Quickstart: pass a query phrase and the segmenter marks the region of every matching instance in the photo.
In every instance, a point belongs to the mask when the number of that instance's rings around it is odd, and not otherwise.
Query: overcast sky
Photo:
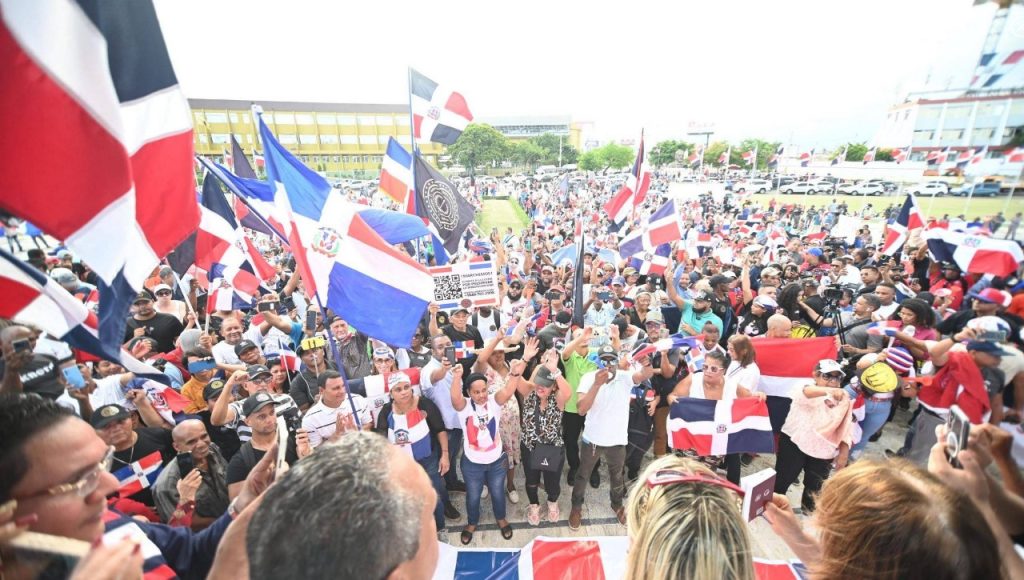
[[[515,2],[457,1],[301,1],[155,0],[164,32],[181,86],[188,97],[341,102],[405,103],[407,65],[464,94],[475,116],[569,114],[575,120],[593,122],[593,136],[603,139],[634,138],[644,126],[650,143],[667,138],[685,138],[689,121],[715,123],[715,139],[766,138],[805,147],[826,147],[850,140],[870,140],[891,105],[915,82],[958,84],[973,70],[994,6],[972,7],[970,0],[832,0],[672,2],[637,0],[610,3],[522,0]]]

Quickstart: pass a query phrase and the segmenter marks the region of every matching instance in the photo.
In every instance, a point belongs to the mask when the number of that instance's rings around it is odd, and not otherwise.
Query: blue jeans
[[[866,398],[864,407],[865,411],[865,417],[860,423],[862,434],[860,441],[851,448],[851,455],[855,458],[861,453],[869,442],[869,438],[881,429],[887,421],[889,416],[893,400],[877,402]],[[847,388],[847,392],[850,393],[851,399],[856,398],[856,392],[851,393],[851,389]]]
[[[440,454],[439,449],[433,448],[430,456],[417,461],[426,472],[431,481],[433,487],[438,496],[434,511],[435,523],[438,531],[446,528],[444,513],[444,502],[448,500],[448,495],[439,473],[439,464]]]
[[[462,448],[462,441],[463,431],[460,429],[447,429],[449,462],[450,468],[444,477],[445,482],[450,485],[456,483],[458,479],[456,468],[458,455]],[[443,497],[447,502],[447,493]]]
[[[505,482],[507,471],[507,457],[503,452],[497,461],[489,464],[477,464],[468,459],[464,454],[461,461],[462,471],[466,486],[467,518],[468,525],[477,525],[480,517],[480,501],[485,482],[489,490],[492,506],[496,520],[504,520],[506,516]]]

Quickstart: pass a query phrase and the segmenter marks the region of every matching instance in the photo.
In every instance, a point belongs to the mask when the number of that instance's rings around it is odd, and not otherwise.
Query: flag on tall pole
[[[393,248],[360,217],[355,207],[330,187],[325,179],[305,166],[279,143],[262,120],[257,120],[266,156],[268,180],[274,185],[276,202],[287,216],[287,234],[307,292],[365,334],[392,345],[408,346],[427,306],[434,297],[433,279],[426,268]]]
[[[924,227],[925,219],[912,194],[907,194],[905,201],[899,214],[894,222],[886,226],[885,238],[880,249],[884,255],[893,256],[899,252],[909,237],[910,232],[915,229]]]
[[[644,134],[642,130],[637,155],[629,175],[620,191],[607,202],[603,207],[614,223],[620,225],[632,214],[635,208],[642,204],[650,184],[650,175],[646,162],[646,156],[644,142]]]
[[[719,164],[727,166],[731,158],[731,145],[719,156],[718,161]]]
[[[752,150],[745,151],[742,155],[742,159],[747,163],[752,165],[756,164],[757,154],[757,149],[756,147]]]
[[[412,131],[416,142],[430,141],[449,145],[454,143],[472,120],[473,116],[469,109],[464,97],[459,93],[442,86],[413,69],[410,69],[410,89],[413,123]]]
[[[629,257],[647,250],[653,250],[659,245],[673,242],[682,239],[683,229],[679,214],[676,209],[675,200],[669,200],[650,216],[642,225],[640,230],[630,234],[618,245],[621,257]]]
[[[457,188],[424,160],[418,152],[414,154],[416,211],[419,216],[427,219],[436,229],[446,251],[452,255],[457,253],[464,233],[474,219],[475,209],[459,192]]]
[[[875,160],[875,158],[877,151],[877,147],[871,147],[865,154],[863,158],[863,164],[866,164]]]
[[[1003,159],[1003,163],[1019,163],[1024,162],[1024,147],[1016,147],[1009,151],[1004,155]]]
[[[577,256],[575,268],[573,275],[574,279],[572,305],[572,325],[581,329],[585,326],[584,319],[585,314],[583,307],[585,303],[584,294],[584,257],[585,235],[581,232],[576,241],[577,251]]]
[[[776,150],[770,157],[766,165],[770,168],[776,168],[780,161],[784,151],[784,146],[779,145]]]
[[[926,163],[929,165],[938,165],[940,166],[945,163],[952,152],[950,147],[948,146],[940,150],[933,150],[928,153],[926,159]]]
[[[832,159],[831,164],[833,166],[837,165],[845,161],[848,150],[848,144],[843,149],[842,153],[841,153]]]
[[[898,164],[903,162],[907,160],[911,152],[911,147],[909,146],[903,149],[896,149],[892,151],[893,160]]]
[[[403,205],[403,209],[408,210],[414,185],[412,170],[413,159],[411,154],[402,147],[393,137],[389,137],[388,143],[382,165],[379,183],[379,189],[395,201]]]
[[[231,169],[234,174],[240,177],[248,179],[258,179],[257,175],[244,151],[234,135],[231,136],[232,146],[232,158],[234,165]]]
[[[815,150],[813,148],[809,151],[805,152],[800,155],[800,163],[801,167],[807,167],[809,164],[814,154]]]
[[[0,196],[0,208],[29,221],[62,241],[95,272],[100,282],[99,338],[108,349],[120,348],[130,304],[160,260],[195,230],[200,218],[196,201],[191,113],[175,75],[151,0],[117,3],[90,3],[88,10],[73,2],[5,2],[0,12],[0,65],[5,75],[0,100],[5,117],[0,156],[5,161],[4,184],[6,195]]]

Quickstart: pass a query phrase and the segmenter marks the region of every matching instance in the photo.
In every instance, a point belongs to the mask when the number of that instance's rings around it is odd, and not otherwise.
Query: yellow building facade
[[[282,145],[311,168],[330,176],[374,177],[379,173],[389,137],[393,137],[408,150],[410,146],[410,123],[408,107],[404,105],[260,101],[263,119]],[[254,149],[262,153],[251,111],[252,101],[205,99],[189,99],[193,117],[195,150],[197,154],[220,160],[231,146],[230,136],[234,135],[250,159]],[[442,145],[434,143],[422,143],[418,145],[425,159],[436,168]]]

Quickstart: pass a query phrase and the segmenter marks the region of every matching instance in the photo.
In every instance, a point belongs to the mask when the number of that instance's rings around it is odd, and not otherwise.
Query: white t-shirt
[[[752,392],[757,392],[761,374],[758,365],[754,362],[742,368],[737,361],[732,361],[727,369],[725,379],[727,385],[731,385],[734,390],[736,386],[741,386]]]
[[[437,383],[431,383],[430,376],[434,371],[442,366],[438,360],[432,357],[429,363],[421,369],[420,378],[420,384],[421,392],[433,401],[440,410],[446,429],[461,429],[460,420],[453,406],[451,399],[451,387],[453,379],[453,374],[450,370]]]
[[[583,433],[584,440],[595,445],[607,447],[627,444],[630,395],[634,385],[630,371],[618,369],[613,379],[601,387],[590,410],[586,414],[586,421]],[[593,387],[597,370],[586,373],[581,377],[577,391],[578,401]]]
[[[211,350],[213,357],[218,364],[240,365],[242,363],[235,352],[235,345],[228,344],[225,340],[214,345]],[[252,325],[248,330],[244,331],[241,340],[247,340],[251,341],[262,348],[264,341],[264,337],[259,328],[259,325]],[[268,336],[272,333],[268,332]]]
[[[496,462],[501,457],[503,450],[499,430],[502,408],[497,403],[493,395],[489,395],[487,405],[479,406],[467,398],[465,407],[457,413],[460,424],[463,431],[463,448],[466,458],[476,464],[485,465]]]
[[[307,411],[302,420],[302,427],[307,431],[311,447],[315,448],[331,437],[335,433],[339,414],[346,418],[352,416],[351,405],[346,397],[338,407],[332,408],[325,405],[322,400],[317,402]],[[351,397],[356,409],[361,425],[371,424],[372,420],[368,405],[365,398],[353,393]]]

